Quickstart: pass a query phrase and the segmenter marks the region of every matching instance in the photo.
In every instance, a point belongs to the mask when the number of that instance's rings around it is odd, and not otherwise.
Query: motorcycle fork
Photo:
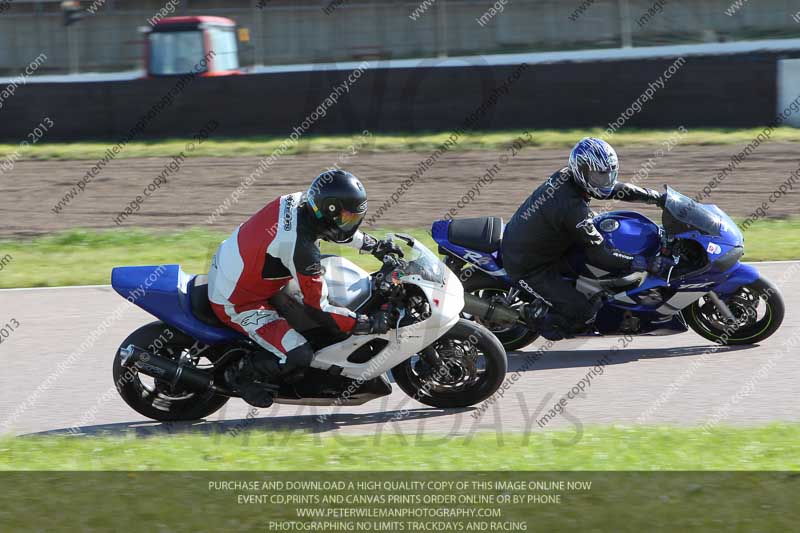
[[[421,358],[428,364],[431,369],[431,373],[438,372],[440,368],[444,365],[437,351],[431,346],[429,346],[420,351]]]
[[[717,309],[724,317],[729,323],[735,323],[736,319],[731,310],[725,302],[713,291],[709,291],[708,296],[709,298]]]

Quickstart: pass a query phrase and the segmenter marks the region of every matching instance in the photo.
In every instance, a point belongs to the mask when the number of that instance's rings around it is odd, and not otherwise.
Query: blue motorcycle
[[[740,262],[744,252],[743,235],[732,219],[716,206],[701,204],[666,186],[667,193],[661,226],[639,213],[628,211],[609,212],[595,217],[594,223],[609,245],[630,254],[652,257],[660,253],[673,256],[675,263],[664,279],[644,272],[611,273],[596,265],[588,264],[584,251],[578,246],[569,251],[561,268],[563,275],[575,284],[576,289],[590,298],[602,298],[603,306],[598,313],[593,329],[585,335],[665,335],[685,332],[690,328],[705,338],[721,344],[755,344],[771,336],[780,326],[784,317],[784,304],[780,291],[753,267]],[[523,308],[529,304],[520,297],[524,292],[505,274],[500,247],[504,222],[496,216],[469,219],[440,220],[433,223],[432,234],[446,263],[460,278],[465,290],[464,316],[488,327],[508,350],[519,350],[538,338],[538,332],[529,329],[523,318]]]

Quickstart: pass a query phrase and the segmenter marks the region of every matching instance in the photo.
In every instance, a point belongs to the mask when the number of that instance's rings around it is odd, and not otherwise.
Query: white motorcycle
[[[392,328],[385,334],[339,336],[315,323],[305,312],[298,284],[292,281],[270,301],[298,332],[302,333],[316,351],[313,362],[300,383],[276,383],[279,389],[274,398],[276,403],[337,406],[357,405],[392,393],[387,371],[404,392],[421,403],[440,408],[466,407],[483,401],[498,389],[508,368],[505,350],[493,334],[479,324],[459,318],[464,305],[463,288],[458,278],[427,247],[407,235],[390,235],[404,244],[405,260],[389,254],[380,271],[371,275],[350,261],[339,256],[327,256],[322,259],[331,303],[363,314],[382,309],[390,313]],[[136,330],[124,340],[115,358],[113,371],[116,387],[123,399],[136,411],[154,420],[191,420],[206,417],[224,405],[230,397],[240,397],[224,380],[225,369],[249,353],[260,349],[252,340],[222,324],[210,309],[205,276],[186,275],[177,264],[141,267],[116,267],[112,273],[112,285],[117,292],[160,319]]]

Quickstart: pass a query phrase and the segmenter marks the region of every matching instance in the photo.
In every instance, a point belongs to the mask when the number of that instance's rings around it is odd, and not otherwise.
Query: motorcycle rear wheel
[[[742,287],[735,293],[722,298],[737,318],[737,324],[727,324],[711,302],[702,299],[687,307],[682,313],[688,325],[697,333],[707,339],[723,345],[744,345],[755,344],[766,339],[778,330],[784,318],[784,304],[782,296],[776,287],[763,277],[750,284]]]
[[[538,332],[532,331],[527,327],[523,325],[516,325],[510,326],[503,324],[496,324],[479,320],[474,317],[464,315],[465,318],[472,320],[484,326],[492,332],[502,344],[506,351],[515,351],[520,350],[534,342],[539,336]],[[507,296],[509,288],[501,284],[487,284],[480,281],[476,283],[471,280],[464,281],[464,291],[480,298],[487,299],[495,298],[504,302]],[[519,301],[512,303],[513,308],[521,302]]]
[[[460,408],[470,406],[481,402],[494,394],[503,382],[507,369],[507,359],[505,350],[495,336],[482,325],[461,318],[456,325],[431,345],[447,368],[433,369],[421,356],[414,356],[392,368],[392,375],[397,385],[407,394],[420,403],[439,408]]]
[[[204,418],[217,411],[228,401],[228,397],[210,392],[198,393],[172,390],[169,385],[140,374],[130,365],[123,366],[121,356],[118,349],[113,364],[113,373],[114,383],[120,395],[129,406],[142,415],[157,421],[190,421]],[[143,326],[132,333],[122,342],[120,348],[133,344],[156,355],[176,359],[192,348],[196,341],[161,321],[156,321]]]

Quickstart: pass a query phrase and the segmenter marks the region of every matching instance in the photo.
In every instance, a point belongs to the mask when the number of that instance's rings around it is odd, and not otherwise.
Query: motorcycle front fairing
[[[429,346],[457,323],[464,305],[463,287],[458,277],[443,264],[439,258],[418,241],[406,237],[407,242],[414,241],[406,253],[407,260],[402,275],[392,282],[415,285],[420,289],[430,305],[431,312],[429,317],[421,321],[392,329],[385,334],[378,334],[351,336],[341,342],[317,350],[311,367],[328,369],[334,366],[341,368],[341,375],[349,378],[367,380],[377,377]],[[333,289],[328,296],[333,305],[344,305],[346,283],[339,283],[335,269],[326,269],[326,281]],[[375,355],[363,363],[352,361],[350,355],[360,348],[377,339],[385,341],[384,347]],[[371,276],[351,262],[347,269],[362,271],[365,280]],[[355,290],[369,292],[372,283]],[[362,295],[355,295],[354,301],[366,301]],[[346,259],[335,259],[349,263]],[[358,276],[352,276],[354,282]]]
[[[667,195],[663,216],[663,225],[666,232],[676,239],[691,240],[697,242],[707,254],[708,264],[713,272],[724,273],[736,265],[744,254],[743,235],[733,220],[716,205],[701,204],[679,193],[670,187],[666,187]]]
[[[594,224],[603,237],[607,245],[628,254],[648,256],[653,255],[658,251],[661,240],[661,230],[657,224],[644,215],[631,211],[615,211],[595,217]]]
[[[668,187],[663,220],[664,230],[673,241],[693,241],[703,252],[705,261],[695,269],[670,276],[668,280],[648,275],[639,286],[615,297],[613,306],[621,309],[639,313],[640,317],[659,323],[674,316],[712,290],[721,295],[728,294],[758,279],[759,273],[754,267],[738,262],[743,253],[743,236],[732,220],[716,206],[700,204]]]

